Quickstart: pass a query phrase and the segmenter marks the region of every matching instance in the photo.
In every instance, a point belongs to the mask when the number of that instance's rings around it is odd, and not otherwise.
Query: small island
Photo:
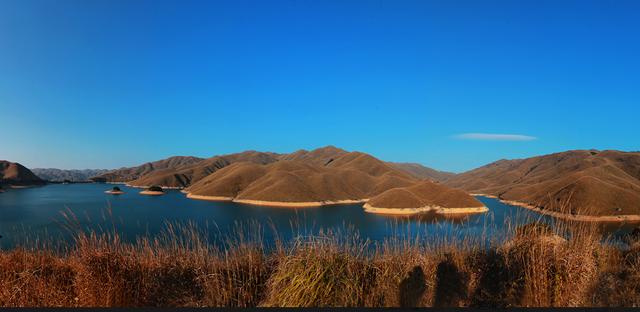
[[[147,189],[141,192],[140,193],[140,194],[145,195],[149,195],[154,196],[163,195],[164,193],[162,187],[158,186],[152,186]]]
[[[105,191],[105,193],[113,195],[120,195],[125,193],[118,187],[116,186],[109,190]]]

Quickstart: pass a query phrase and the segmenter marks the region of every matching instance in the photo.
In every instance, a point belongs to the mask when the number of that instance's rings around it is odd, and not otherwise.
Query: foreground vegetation
[[[640,306],[640,245],[632,239],[624,246],[602,243],[601,236],[593,226],[568,226],[560,229],[534,224],[514,229],[506,241],[487,245],[474,238],[450,241],[445,238],[427,240],[406,236],[376,244],[361,239],[352,232],[327,232],[312,236],[301,236],[285,244],[277,241],[275,246],[265,247],[258,226],[241,228],[220,248],[206,240],[207,235],[192,225],[168,225],[165,233],[152,239],[141,239],[134,243],[124,243],[116,234],[78,231],[74,243],[60,250],[46,245],[0,252],[0,306],[132,307],[145,306],[214,306],[237,307],[270,306],[304,307],[313,306],[463,306],[486,307],[532,306]]]

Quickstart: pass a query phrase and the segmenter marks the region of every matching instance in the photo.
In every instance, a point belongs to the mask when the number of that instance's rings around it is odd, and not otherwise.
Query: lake
[[[154,235],[160,232],[167,222],[178,223],[192,222],[208,230],[213,241],[231,233],[239,224],[249,227],[259,225],[263,228],[266,242],[273,239],[271,228],[277,229],[278,236],[286,240],[299,233],[314,234],[323,229],[356,229],[362,238],[378,241],[397,235],[442,236],[449,235],[457,237],[471,236],[476,237],[497,237],[506,227],[538,220],[548,223],[555,222],[550,218],[522,208],[503,204],[493,198],[477,197],[491,210],[487,213],[454,218],[431,215],[416,217],[394,217],[365,213],[361,205],[345,205],[295,209],[253,206],[228,202],[216,202],[187,199],[184,193],[176,190],[169,190],[163,196],[145,196],[139,194],[140,189],[119,185],[125,194],[117,196],[104,194],[112,185],[106,184],[52,184],[41,187],[11,190],[0,195],[0,248],[7,249],[38,239],[56,241],[68,239],[68,232],[61,224],[68,223],[62,213],[70,212],[78,219],[77,224],[86,229],[115,229],[128,241],[134,240],[137,236]],[[627,232],[631,227],[612,225],[610,230],[617,232]]]

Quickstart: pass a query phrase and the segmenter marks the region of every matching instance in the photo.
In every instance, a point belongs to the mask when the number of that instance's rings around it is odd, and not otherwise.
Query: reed
[[[190,306],[243,307],[323,307],[346,306],[382,307],[456,306],[494,307],[637,306],[640,302],[640,241],[630,236],[625,244],[615,244],[604,239],[597,227],[583,224],[557,223],[551,226],[533,220],[527,226],[510,226],[501,240],[488,240],[485,234],[461,237],[455,233],[443,236],[413,233],[397,224],[399,234],[380,242],[372,242],[359,236],[356,230],[347,226],[315,232],[300,231],[292,240],[265,244],[264,231],[276,231],[254,223],[237,224],[234,232],[228,235],[209,235],[216,227],[199,227],[192,223],[167,223],[162,233],[152,237],[142,237],[133,242],[124,241],[115,229],[87,230],[68,222],[74,240],[61,248],[43,243],[0,252],[0,307],[177,307]],[[220,242],[210,242],[212,236],[220,238]]]

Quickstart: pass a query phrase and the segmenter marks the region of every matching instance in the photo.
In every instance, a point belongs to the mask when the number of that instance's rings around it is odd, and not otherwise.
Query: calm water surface
[[[133,240],[139,236],[158,234],[168,222],[179,223],[194,222],[202,228],[208,228],[212,241],[231,234],[238,224],[249,226],[262,225],[266,241],[272,240],[272,227],[276,228],[279,236],[285,240],[300,232],[311,234],[316,233],[321,229],[343,229],[351,227],[359,232],[362,238],[378,241],[401,233],[416,236],[454,236],[497,237],[507,227],[537,220],[553,224],[553,219],[522,208],[503,204],[492,198],[477,197],[489,208],[491,212],[452,219],[437,216],[405,217],[392,217],[365,213],[361,205],[348,205],[298,209],[261,207],[225,202],[202,201],[187,199],[182,192],[171,190],[162,196],[144,196],[139,194],[139,189],[120,186],[126,194],[115,196],[103,193],[112,186],[107,184],[54,184],[41,187],[11,190],[0,195],[0,248],[10,248],[36,238],[54,241],[66,239],[69,232],[60,225],[66,222],[61,212],[72,212],[82,227],[90,229],[114,228],[127,240]],[[628,227],[624,227],[623,231],[628,231]],[[618,230],[618,225],[611,230]]]

